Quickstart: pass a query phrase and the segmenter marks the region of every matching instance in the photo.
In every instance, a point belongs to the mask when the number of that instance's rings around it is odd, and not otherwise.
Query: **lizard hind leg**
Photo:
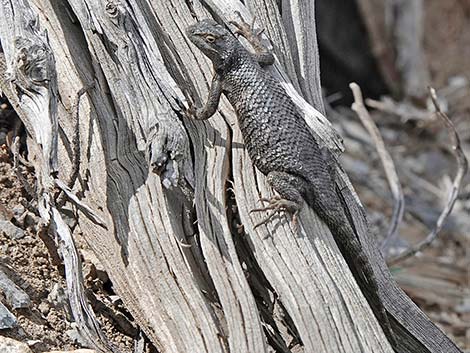
[[[276,195],[269,199],[265,198],[261,198],[259,201],[268,202],[268,206],[260,208],[254,209],[249,213],[255,212],[270,211],[272,212],[264,219],[260,222],[256,224],[254,228],[256,228],[270,221],[274,216],[280,212],[287,212],[291,214],[294,227],[297,229],[297,216],[303,205],[304,201],[302,196],[302,192],[307,184],[305,180],[297,176],[295,176],[285,172],[270,172],[267,176],[267,181],[279,195]]]

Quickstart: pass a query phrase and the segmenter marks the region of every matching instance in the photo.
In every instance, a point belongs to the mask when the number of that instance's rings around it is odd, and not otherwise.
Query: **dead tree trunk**
[[[283,220],[253,230],[260,216],[248,212],[258,206],[258,195],[272,192],[259,172],[254,169],[244,147],[233,110],[225,99],[210,122],[191,121],[183,112],[189,98],[200,101],[206,97],[211,76],[210,62],[189,43],[183,30],[198,19],[213,17],[226,24],[240,11],[248,22],[256,11],[260,27],[266,27],[280,62],[272,69],[302,111],[318,140],[338,155],[342,147],[330,124],[318,111],[323,111],[320,91],[313,2],[293,0],[246,0],[247,9],[239,1],[129,0],[79,0],[58,2],[50,0],[3,0],[0,35],[7,72],[1,86],[18,111],[29,133],[29,155],[36,168],[42,219],[61,238],[63,259],[74,255],[73,242],[67,242],[70,231],[61,218],[57,190],[64,192],[76,207],[80,231],[108,272],[115,288],[140,327],[161,352],[377,352],[393,352],[368,304],[366,285],[355,280],[328,230],[311,209],[304,209],[298,235]],[[363,243],[380,279],[381,294],[397,336],[396,352],[459,352],[455,345],[427,319],[394,282],[374,242],[368,235],[365,214],[344,172],[338,166],[340,184]],[[89,342],[101,351],[112,350],[94,324],[86,303],[80,300],[80,275],[73,277],[79,264],[71,261],[67,272],[70,296],[76,299],[74,315]],[[89,88],[81,100],[77,100],[77,91]]]
[[[389,87],[393,93],[402,95],[406,98],[423,100],[426,96],[426,88],[429,84],[430,78],[429,68],[423,50],[424,4],[422,0],[389,0],[385,1],[371,0],[357,0],[369,33],[373,51],[377,60],[382,73]]]

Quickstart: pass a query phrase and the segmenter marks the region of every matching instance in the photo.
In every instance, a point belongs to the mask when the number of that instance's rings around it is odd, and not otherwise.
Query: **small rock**
[[[13,186],[12,181],[11,181],[9,176],[1,176],[0,179],[0,184],[2,184],[7,188],[11,188]]]
[[[15,205],[17,206],[13,207],[12,211],[15,217],[16,218],[18,219],[19,218],[24,214],[26,210],[24,206],[20,204],[21,205]]]
[[[47,302],[41,302],[38,307],[39,311],[46,317],[50,310],[50,308]]]
[[[71,323],[71,329],[65,332],[74,343],[77,343],[81,345],[82,346],[87,346],[88,344],[80,333],[76,324],[77,323]]]
[[[0,330],[13,328],[17,326],[17,320],[13,314],[1,303],[0,304]],[[4,352],[4,350],[2,350],[1,335],[0,337],[0,352]]]
[[[68,226],[73,229],[76,225],[77,223],[77,218],[75,213],[74,212],[71,208],[63,207],[61,210],[61,212],[63,219]]]
[[[17,221],[17,223],[21,225],[23,228],[27,228],[31,226],[36,224],[38,220],[37,219],[36,215],[35,215],[31,212],[27,211],[24,207],[20,205],[19,207],[22,207],[24,211],[22,213],[18,212],[18,213],[19,214],[15,213],[15,217]]]
[[[4,337],[0,336],[0,352],[5,353],[32,353],[31,349],[30,349],[26,343],[23,343],[7,337]]]
[[[37,345],[42,344],[42,341],[38,340],[27,340],[27,342],[26,342],[29,347],[33,347]]]
[[[30,298],[26,292],[19,287],[2,271],[0,271],[0,289],[5,295],[8,304],[14,309],[22,308],[26,308],[30,307],[31,303]]]
[[[50,301],[55,307],[59,307],[59,308],[63,307],[66,302],[67,302],[67,298],[66,294],[64,290],[60,285],[59,283],[54,283],[54,284],[48,296],[48,301]]]
[[[81,253],[83,257],[85,265],[88,263],[94,265],[88,267],[88,272],[86,272],[86,277],[93,279],[98,278],[103,284],[110,280],[104,268],[104,267],[93,252],[81,248]]]
[[[25,234],[23,230],[22,229],[17,227],[10,222],[11,221],[0,220],[0,231],[6,236],[11,239],[19,239],[23,238]]]

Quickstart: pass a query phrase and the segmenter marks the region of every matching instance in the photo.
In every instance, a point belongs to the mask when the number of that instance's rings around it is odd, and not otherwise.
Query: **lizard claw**
[[[274,204],[283,199],[278,195],[276,195],[271,198],[260,197],[258,201],[261,202],[267,202],[270,204],[266,207],[259,208],[253,209],[250,212],[250,213],[264,211],[274,209],[275,206],[273,206]]]
[[[198,112],[199,108],[194,104],[193,103],[189,103],[189,105],[188,109],[185,110],[185,115],[189,118],[198,120]]]
[[[270,203],[274,201],[272,200],[279,200],[282,198],[278,195],[273,196],[270,200],[269,198],[261,197],[259,198],[259,202],[266,202]]]
[[[270,199],[261,197],[259,200],[262,202],[269,202],[269,204],[265,207],[253,209],[250,212],[250,214],[256,212],[267,211],[272,210],[268,216],[260,222],[255,225],[254,228],[255,229],[262,225],[266,224],[268,222],[277,214],[281,212],[287,212],[292,214],[292,223],[296,232],[297,232],[298,228],[298,221],[297,217],[300,209],[297,203],[286,199],[281,198],[278,194]]]
[[[260,222],[255,225],[253,229],[255,229],[262,225],[266,224],[269,221],[278,213],[275,209],[275,211],[273,211],[264,219]]]
[[[236,27],[236,29],[234,32],[237,36],[241,35],[249,41],[251,41],[255,40],[259,41],[260,39],[261,34],[263,33],[265,29],[264,28],[259,30],[255,32],[254,29],[255,22],[256,20],[256,16],[253,16],[252,22],[251,25],[246,22],[241,15],[239,11],[234,11],[238,18],[239,16],[239,21],[230,21],[228,22]]]

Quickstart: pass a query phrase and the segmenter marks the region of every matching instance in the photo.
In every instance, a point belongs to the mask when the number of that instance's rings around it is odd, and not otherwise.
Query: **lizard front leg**
[[[275,60],[274,56],[261,42],[261,35],[264,31],[264,29],[259,30],[255,32],[254,27],[255,17],[253,18],[253,22],[251,26],[243,20],[241,14],[237,11],[236,13],[239,18],[239,22],[233,21],[229,21],[238,29],[234,32],[241,35],[251,44],[255,51],[254,55],[252,54],[256,61],[262,66],[269,66],[274,64]]]
[[[189,109],[189,114],[193,116],[196,120],[205,120],[209,118],[214,115],[217,109],[220,99],[222,92],[222,82],[220,77],[216,72],[213,77],[209,93],[208,98],[203,108],[199,108],[191,105]]]
[[[255,225],[255,228],[267,223],[273,216],[282,211],[286,211],[292,215],[292,221],[295,228],[297,228],[297,216],[303,205],[304,201],[302,194],[307,184],[303,178],[289,174],[290,173],[273,171],[267,175],[267,181],[280,196],[275,196],[270,199],[262,198],[260,200],[270,203],[266,207],[254,209],[250,212],[256,212],[272,210],[272,212],[262,221]]]

